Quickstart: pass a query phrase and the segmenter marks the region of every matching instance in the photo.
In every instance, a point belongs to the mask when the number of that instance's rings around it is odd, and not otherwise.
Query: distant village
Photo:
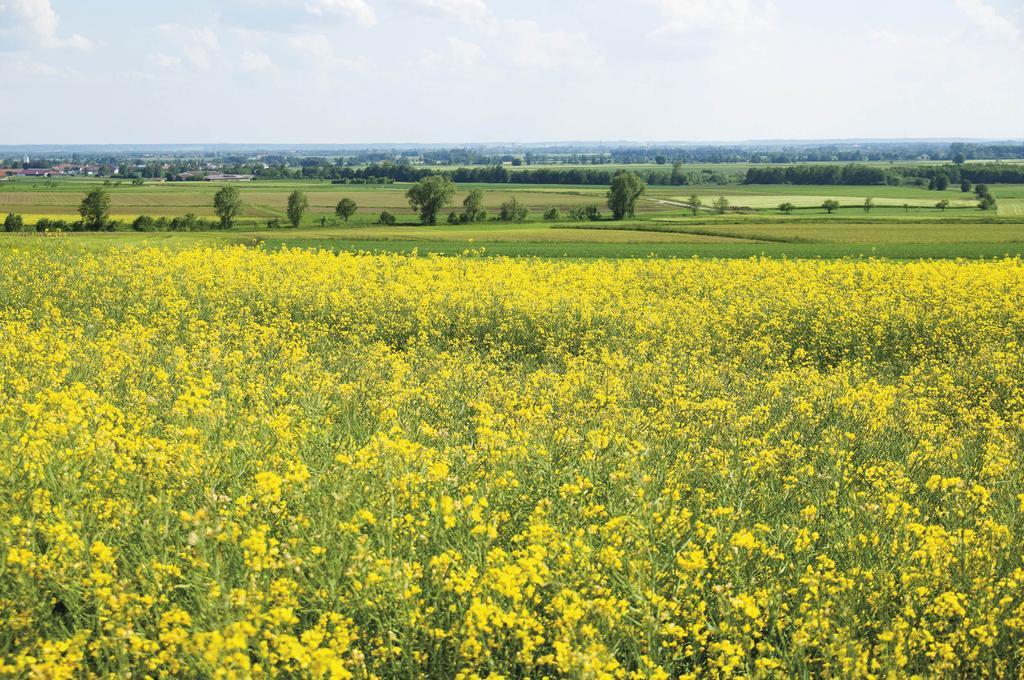
[[[0,168],[0,182],[16,177],[42,178],[65,177],[105,177],[133,179],[144,176],[148,179],[158,181],[252,181],[254,174],[228,173],[221,171],[221,166],[209,163],[206,169],[198,169],[179,172],[173,172],[173,167],[169,162],[159,165],[160,174],[153,173],[151,165],[138,164],[129,171],[119,165],[80,164],[63,162],[43,167],[31,167],[30,158],[24,157],[21,168]],[[143,169],[151,172],[142,173]]]

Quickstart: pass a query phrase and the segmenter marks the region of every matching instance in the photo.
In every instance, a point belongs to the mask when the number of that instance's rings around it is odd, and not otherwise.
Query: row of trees
[[[745,184],[843,185],[898,185],[907,184],[925,186],[937,190],[945,190],[951,185],[959,184],[966,193],[972,183],[1024,183],[1024,164],[979,163],[961,164],[895,166],[884,168],[852,163],[844,166],[834,165],[804,165],[751,167],[747,170],[743,180]]]
[[[410,207],[418,213],[421,223],[429,225],[436,224],[438,216],[445,207],[449,205],[456,190],[456,184],[446,175],[429,175],[416,182],[405,194]],[[620,171],[612,175],[607,196],[607,202],[613,218],[617,220],[634,217],[637,202],[646,190],[646,184],[640,176],[632,172]],[[447,220],[451,223],[472,223],[487,220],[487,212],[483,209],[484,195],[480,189],[473,189],[462,202],[462,213],[451,212]],[[501,204],[497,220],[505,222],[524,222],[530,209],[513,198]],[[556,208],[545,213],[545,219],[557,219],[559,215]],[[594,211],[587,210],[586,219],[593,219]]]
[[[990,192],[987,185],[978,185],[978,207],[983,210],[995,209],[997,205],[996,199]],[[826,199],[820,207],[830,214],[840,209],[840,203],[834,199]],[[796,206],[791,202],[784,202],[778,205],[778,210],[783,213],[789,214],[796,210]],[[862,206],[863,210],[868,213],[876,207],[873,198],[869,197],[864,200]],[[950,207],[950,200],[944,199],[937,202],[934,207],[943,212]],[[905,203],[902,208],[909,211],[910,205]]]

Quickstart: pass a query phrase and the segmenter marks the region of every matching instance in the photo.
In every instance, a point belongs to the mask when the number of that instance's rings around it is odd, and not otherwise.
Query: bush
[[[461,224],[462,220],[458,214],[454,212],[450,212],[447,219],[448,223],[454,225]]]
[[[520,204],[516,198],[512,197],[509,201],[503,202],[500,207],[498,219],[503,222],[521,223],[525,221],[529,212],[529,208],[525,205]]]
[[[561,218],[560,212],[558,208],[553,207],[544,212],[543,219],[546,221],[557,221]]]
[[[20,214],[9,213],[4,220],[4,231],[9,232],[22,231],[24,224],[23,219]]]
[[[574,208],[569,211],[569,219],[575,221],[598,221],[602,218],[602,214],[599,208],[596,204],[592,204],[582,207]]]
[[[393,225],[397,222],[395,216],[391,213],[385,210],[381,212],[378,219],[378,223],[384,225]]]
[[[133,221],[132,226],[133,231],[145,232],[154,231],[156,227],[155,221],[151,216],[141,215]]]
[[[48,231],[68,231],[70,226],[65,220],[42,218],[37,221],[35,226],[35,230],[40,233]]]
[[[194,213],[189,213],[184,216],[173,218],[170,222],[170,230],[175,231],[195,231],[212,228],[212,224],[204,220],[199,219]]]

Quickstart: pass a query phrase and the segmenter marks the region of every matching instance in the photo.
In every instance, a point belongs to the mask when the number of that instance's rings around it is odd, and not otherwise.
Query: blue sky
[[[57,143],[266,143],[473,142],[587,140],[719,140],[954,136],[1012,138],[1024,137],[1024,4],[1017,0],[533,0],[177,0],[0,0],[0,144]]]

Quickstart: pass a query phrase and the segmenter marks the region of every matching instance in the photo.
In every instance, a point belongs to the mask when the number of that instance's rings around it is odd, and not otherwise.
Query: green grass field
[[[547,257],[689,257],[693,256],[738,257],[765,255],[784,257],[822,257],[873,256],[899,258],[995,257],[1024,254],[1024,185],[998,185],[992,188],[999,200],[998,212],[978,211],[973,196],[955,188],[940,192],[914,187],[868,186],[651,186],[638,205],[636,217],[625,221],[570,222],[565,214],[572,208],[596,203],[607,217],[604,186],[462,184],[438,226],[421,227],[405,199],[408,184],[358,186],[313,182],[269,181],[237,184],[245,204],[238,225],[228,232],[67,234],[67,238],[88,247],[158,243],[173,245],[208,241],[264,244],[270,247],[323,247],[334,250],[409,251],[450,254],[469,250],[498,255],[533,255]],[[213,195],[223,184],[149,182],[138,187],[125,183],[105,187],[112,197],[112,217],[127,224],[140,215],[175,217],[188,213],[213,218]],[[20,179],[0,184],[0,214],[19,213],[30,225],[42,218],[74,220],[83,195],[101,181],[80,179],[40,180]],[[532,210],[524,224],[489,222],[470,225],[444,224],[448,211],[458,211],[467,192],[475,187],[485,191],[485,207],[494,215],[502,202],[513,196]],[[268,219],[284,220],[287,195],[298,188],[307,194],[310,206],[300,229],[266,229]],[[356,201],[360,211],[347,223],[331,224],[335,204],[344,197]],[[721,216],[708,208],[719,195],[729,199],[731,210]],[[391,226],[375,224],[382,209],[397,215],[398,224]],[[553,206],[563,212],[561,221],[543,222],[542,213]],[[695,216],[686,204],[695,192],[705,206]],[[820,205],[828,198],[840,202],[840,210],[828,215]],[[783,215],[777,208],[783,202],[793,203],[797,210]],[[869,213],[863,210],[864,199],[870,197],[876,206]],[[950,208],[940,212],[934,204],[948,199]]]

